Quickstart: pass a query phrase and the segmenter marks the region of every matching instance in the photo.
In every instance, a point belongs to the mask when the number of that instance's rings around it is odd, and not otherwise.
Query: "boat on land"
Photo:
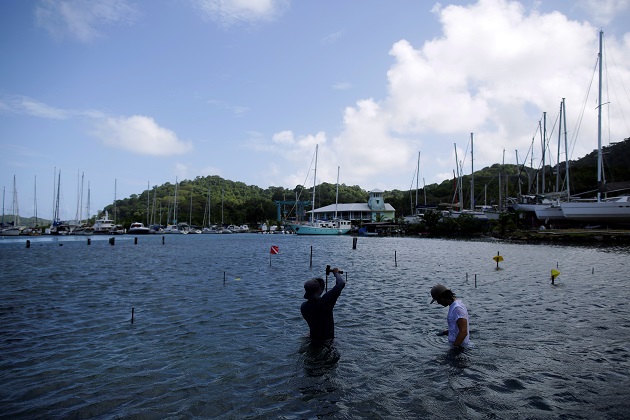
[[[601,192],[606,190],[606,184],[603,178],[603,159],[601,139],[602,135],[602,130],[601,126],[602,118],[602,65],[603,57],[602,53],[603,35],[603,31],[599,31],[599,46],[598,63],[599,67],[598,116],[598,143],[597,166],[597,180],[598,190],[596,199],[589,201],[576,201],[559,204],[564,215],[568,220],[586,222],[609,223],[630,223],[630,195],[624,195],[608,198],[601,198]]]
[[[149,234],[150,232],[150,228],[145,226],[143,223],[139,222],[134,222],[132,223],[131,223],[129,228],[127,231],[128,234],[136,235],[140,235]]]
[[[351,230],[351,221],[337,218],[336,210],[335,213],[335,217],[331,220],[314,220],[315,209],[316,187],[317,161],[318,149],[318,145],[317,144],[315,152],[315,162],[314,169],[311,219],[309,222],[303,223],[290,224],[291,229],[294,230],[297,235],[340,235],[345,234]],[[339,170],[338,166],[336,201],[335,206],[337,206],[338,200]]]

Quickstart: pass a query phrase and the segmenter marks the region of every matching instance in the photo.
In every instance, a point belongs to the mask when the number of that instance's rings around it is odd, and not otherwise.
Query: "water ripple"
[[[627,281],[629,248],[598,248],[401,238],[359,238],[356,250],[350,237],[323,238],[276,235],[191,235],[187,237],[142,237],[135,246],[131,237],[117,237],[113,247],[103,238],[95,238],[89,247],[84,239],[40,237],[27,250],[20,241],[0,241],[0,418],[191,418],[396,418],[622,418],[630,407],[627,397],[630,330]],[[335,310],[337,338],[330,347],[313,347],[305,336],[307,330],[299,312],[305,279],[323,275],[326,264],[346,269],[347,285]],[[435,334],[445,328],[446,308],[430,304],[429,288],[438,281],[452,288],[468,305],[473,348],[462,352],[450,350],[445,337]],[[562,271],[554,286],[548,281],[551,267]],[[492,257],[499,251],[504,258],[498,271]],[[269,256],[269,245],[279,245],[281,254]]]

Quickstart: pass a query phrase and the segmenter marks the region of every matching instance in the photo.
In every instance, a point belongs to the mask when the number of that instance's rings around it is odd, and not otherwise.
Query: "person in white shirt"
[[[449,309],[447,317],[448,329],[438,334],[441,335],[448,335],[449,342],[455,347],[469,347],[471,344],[469,334],[469,317],[467,309],[464,303],[459,299],[455,295],[452,291],[441,284],[437,284],[431,290],[432,301],[430,303],[436,302]]]

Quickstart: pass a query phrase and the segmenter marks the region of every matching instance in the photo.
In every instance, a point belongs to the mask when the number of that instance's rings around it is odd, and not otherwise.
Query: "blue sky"
[[[67,219],[75,217],[80,173],[84,176],[84,196],[89,180],[92,215],[114,201],[166,182],[211,175],[262,187],[312,185],[310,166],[315,147],[319,143],[318,182],[335,182],[339,165],[341,183],[385,190],[415,188],[415,172],[420,151],[420,183],[433,184],[453,176],[456,143],[465,174],[471,173],[469,135],[474,132],[474,169],[499,162],[516,163],[517,150],[521,163],[534,141],[534,166],[539,164],[542,154],[537,127],[545,111],[550,139],[561,99],[566,98],[570,159],[578,159],[597,147],[595,84],[587,98],[597,56],[598,29],[605,31],[605,48],[613,60],[607,69],[621,87],[620,93],[609,92],[604,145],[630,136],[627,99],[630,88],[630,0],[576,0],[524,1],[492,0],[441,2],[406,0],[293,1],[289,0],[9,0],[0,2],[0,142],[3,157],[0,180],[5,192],[5,213],[11,211],[15,175],[21,216],[32,216],[36,193],[38,217],[52,217],[54,173],[61,171],[61,217]],[[557,140],[550,140],[552,153],[555,157]]]

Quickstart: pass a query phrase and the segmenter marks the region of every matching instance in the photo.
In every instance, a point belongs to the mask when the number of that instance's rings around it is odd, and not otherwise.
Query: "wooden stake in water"
[[[477,274],[475,274],[474,277],[474,287],[477,288]]]
[[[134,245],[137,245],[138,241],[138,238],[136,237],[134,237]]]
[[[162,243],[164,246],[165,242],[165,238],[166,237],[162,236]]]
[[[397,252],[395,249],[395,267],[397,267]]]
[[[134,322],[134,314],[135,308],[132,307],[131,320],[132,325]]]
[[[313,248],[311,244],[310,251],[310,266],[308,267],[312,268],[313,252]]]
[[[223,285],[225,286],[226,280],[226,272],[224,271],[223,281]]]

